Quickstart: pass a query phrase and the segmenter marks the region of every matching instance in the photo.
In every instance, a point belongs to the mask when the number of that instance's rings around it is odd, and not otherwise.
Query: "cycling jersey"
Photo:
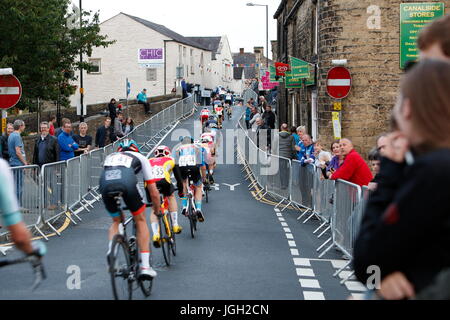
[[[142,172],[146,183],[155,183],[159,179],[155,179],[151,165],[146,157],[139,153],[130,151],[124,152],[118,152],[108,155],[105,160],[104,165],[105,170],[109,170],[113,168],[122,167],[129,168],[133,169],[135,174]]]
[[[208,136],[212,138],[212,143],[216,142],[215,141],[216,136],[216,132],[215,131],[213,132],[206,132],[201,135],[201,140]]]
[[[215,108],[215,112],[216,110],[217,115],[222,116],[223,112],[223,107],[219,105],[220,106],[216,106]]]
[[[175,162],[180,168],[190,166],[205,166],[205,152],[204,148],[194,144],[189,144],[185,145],[182,145],[177,148],[174,153],[175,155]]]
[[[19,207],[16,195],[13,187],[15,184],[14,180],[13,175],[8,164],[4,159],[0,159],[0,181],[2,182],[0,186],[0,214],[2,218],[4,226],[8,227],[9,226],[14,225],[22,221],[21,213]]]
[[[212,156],[212,151],[211,151],[214,147],[214,143],[213,142],[209,143],[203,143],[199,145],[204,148],[206,152],[206,163],[209,165],[213,164],[215,161],[215,159],[213,155]]]
[[[204,118],[209,117],[210,113],[208,109],[203,109],[201,112],[201,118]]]
[[[163,179],[164,179],[169,183],[171,183],[171,174],[175,166],[175,162],[173,158],[169,157],[160,157],[156,158],[153,158],[149,159],[150,164],[152,167],[153,175],[157,182]]]

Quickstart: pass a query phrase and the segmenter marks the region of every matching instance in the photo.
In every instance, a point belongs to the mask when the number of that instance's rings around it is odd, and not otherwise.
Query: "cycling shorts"
[[[174,193],[175,189],[172,183],[167,182],[166,180],[162,179],[156,183],[156,185],[160,193],[165,197],[169,197]]]
[[[145,211],[146,206],[143,202],[141,195],[139,191],[137,178],[132,168],[120,167],[109,167],[104,170],[100,178],[100,185],[99,187],[105,207],[112,218],[117,217],[120,215],[118,206],[113,196],[108,194],[112,192],[122,192],[122,196],[123,200],[133,216],[139,215]]]
[[[187,166],[183,167],[180,167],[180,171],[182,179],[184,180],[188,179],[192,181],[194,186],[198,187],[202,185],[202,179],[200,169],[200,167],[196,166]]]

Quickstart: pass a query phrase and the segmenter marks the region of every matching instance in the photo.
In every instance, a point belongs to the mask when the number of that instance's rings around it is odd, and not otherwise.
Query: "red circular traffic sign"
[[[15,106],[20,100],[22,93],[22,87],[20,81],[13,75],[0,75],[0,109],[8,109]]]
[[[351,87],[352,83],[352,79],[350,73],[347,68],[339,66],[333,68],[329,70],[327,78],[327,92],[330,97],[337,99],[341,99],[345,98],[349,94]]]

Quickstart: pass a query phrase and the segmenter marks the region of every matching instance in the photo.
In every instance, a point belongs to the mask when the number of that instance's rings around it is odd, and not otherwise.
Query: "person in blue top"
[[[150,106],[147,99],[147,90],[145,89],[143,89],[142,92],[139,93],[137,97],[138,104],[143,104],[144,106],[145,112],[146,114],[150,114],[152,113],[150,110]]]
[[[70,122],[66,122],[63,127],[63,131],[58,137],[58,142],[60,149],[60,161],[63,161],[68,160],[74,157],[74,151],[78,149],[79,148],[78,144],[74,141],[71,135],[72,129],[72,125]]]
[[[252,115],[251,108],[252,106],[250,100],[247,103],[245,113],[245,120],[247,128],[248,129],[250,129],[250,125],[249,123],[251,119]]]
[[[307,134],[304,134],[302,138],[302,147],[301,145],[300,151],[298,155],[298,160],[301,162],[302,166],[306,166],[308,164],[312,164],[315,162],[314,149],[314,145],[312,141],[311,136]]]

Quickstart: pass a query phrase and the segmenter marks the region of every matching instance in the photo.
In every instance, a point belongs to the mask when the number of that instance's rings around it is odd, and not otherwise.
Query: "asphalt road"
[[[177,238],[177,255],[172,266],[165,268],[160,248],[153,250],[154,266],[158,273],[150,300],[170,299],[193,300],[214,299],[239,300],[244,299],[261,300],[345,299],[352,293],[359,293],[361,289],[354,281],[346,286],[339,285],[339,278],[333,278],[332,274],[343,262],[339,253],[333,250],[320,261],[315,250],[325,238],[319,239],[311,233],[318,225],[318,221],[310,221],[305,224],[297,221],[298,212],[286,210],[283,214],[275,211],[273,205],[256,201],[248,190],[248,183],[241,172],[242,167],[235,160],[234,164],[223,164],[218,166],[215,176],[217,190],[210,192],[210,202],[203,207],[206,221],[198,226],[198,232],[194,240],[190,237],[188,220],[183,216],[178,217],[184,230]],[[48,278],[34,294],[30,292],[29,287],[33,279],[30,266],[22,265],[0,269],[0,299],[55,299],[59,300],[90,299],[112,299],[111,285],[106,263],[107,236],[110,220],[100,201],[90,213],[81,213],[82,222],[76,226],[71,225],[63,232],[61,237],[54,237],[47,243],[48,251],[45,261]],[[176,144],[179,136],[194,131],[194,117],[183,122],[163,143],[171,147]],[[232,121],[225,121],[224,129],[233,129],[243,109],[236,107]],[[79,287],[72,285],[78,270],[81,280]],[[234,141],[230,139],[221,146],[231,145],[230,149],[234,154]],[[140,291],[136,291],[133,299],[145,299]],[[8,257],[18,256],[18,252],[11,252]]]

